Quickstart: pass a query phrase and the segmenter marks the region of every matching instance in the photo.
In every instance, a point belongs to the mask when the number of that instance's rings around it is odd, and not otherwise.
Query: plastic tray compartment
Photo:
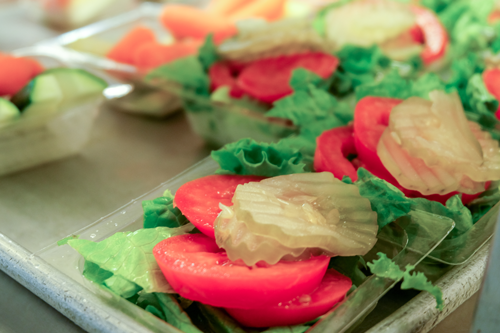
[[[63,34],[56,38],[39,43],[40,46],[55,47],[63,47],[68,53],[68,59],[76,65],[81,65],[85,67],[91,67],[97,70],[105,71],[119,81],[133,84],[133,90],[125,96],[108,100],[111,106],[125,112],[141,114],[158,117],[166,116],[180,109],[181,103],[178,97],[166,91],[148,84],[143,80],[143,76],[135,66],[121,63],[105,58],[108,51],[135,26],[145,26],[154,32],[158,41],[167,42],[173,38],[158,19],[163,5],[155,3],[146,2],[139,5],[136,9],[86,26]],[[202,1],[188,1],[186,3],[197,4]]]
[[[364,257],[367,261],[375,258],[377,252],[381,251],[385,253],[397,263],[400,267],[404,267],[408,264],[416,265],[445,238],[454,225],[453,220],[438,218],[434,215],[419,211],[413,211],[411,216],[400,220],[399,223],[392,223],[381,231],[377,245]],[[71,297],[85,298],[98,297],[100,304],[104,304],[107,309],[100,320],[111,323],[120,320],[131,320],[134,324],[142,326],[141,332],[176,332],[175,328],[138,307],[89,282],[82,276],[83,258],[67,245],[61,246],[55,244],[36,253],[37,257],[50,265],[58,274],[62,273],[84,287],[80,293]],[[143,215],[141,200],[148,200],[161,196],[165,190],[170,189],[173,193],[184,183],[196,178],[211,174],[216,170],[216,165],[211,159],[206,159],[190,169],[106,217],[83,229],[75,232],[82,239],[88,239],[94,241],[100,241],[119,231],[131,231],[141,228]],[[340,305],[333,309],[311,328],[309,332],[343,332],[359,323],[375,306],[378,300],[391,288],[395,285],[396,281],[371,276],[367,278],[363,284],[346,298]],[[409,238],[404,229],[411,228],[418,231],[417,236]],[[118,310],[121,319],[109,314]],[[86,309],[76,309],[76,311],[89,311],[88,307],[93,305],[86,303]]]
[[[59,109],[57,113],[38,117],[34,116],[25,119],[21,116],[18,120],[0,125],[0,175],[3,175],[66,157],[78,153],[88,140],[93,123],[98,111],[98,106],[102,100],[101,96],[90,99],[86,99],[77,104]],[[64,63],[52,57],[41,56],[36,58],[45,68],[64,67]]]
[[[204,98],[190,94],[174,85],[158,86],[147,83],[143,80],[143,76],[135,66],[119,63],[106,58],[105,56],[112,46],[134,27],[138,25],[146,26],[154,31],[159,41],[169,41],[172,37],[168,31],[163,27],[158,18],[162,5],[153,3],[143,3],[136,10],[113,17],[64,34],[54,39],[43,42],[39,46],[46,46],[45,52],[50,52],[50,48],[62,47],[65,54],[69,62],[77,66],[92,68],[109,74],[121,82],[127,82],[133,84],[133,91],[122,97],[109,99],[108,103],[113,107],[125,112],[161,117],[169,115],[178,110],[183,106],[187,113],[189,121],[194,131],[209,143],[215,146],[220,146],[247,137],[266,142],[273,142],[294,132],[294,127],[284,121],[267,119],[262,113],[248,108],[214,102],[208,98]],[[201,6],[204,1],[189,1],[190,4]]]

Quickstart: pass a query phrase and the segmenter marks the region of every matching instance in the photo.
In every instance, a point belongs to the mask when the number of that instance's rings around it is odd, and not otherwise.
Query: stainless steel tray
[[[83,279],[78,268],[78,260],[75,261],[75,253],[69,247],[59,248],[52,246],[35,254],[24,249],[4,236],[0,238],[0,268],[83,328],[92,332],[156,332],[161,330],[175,333],[175,329],[127,302],[97,289]],[[376,326],[368,328],[369,332],[410,332],[424,332],[431,328],[441,319],[469,297],[478,289],[488,250],[483,247],[468,264],[454,268],[441,278],[439,283],[443,288],[446,305],[445,311],[441,313],[434,309],[436,301],[424,293],[410,301],[408,295],[404,296],[409,302],[383,321],[383,314],[372,313],[380,321]],[[215,168],[211,160],[204,160],[202,167],[194,167],[185,174],[171,180],[167,185],[161,186],[97,222],[76,233],[91,239],[102,239],[119,230],[135,230],[141,226],[142,214],[139,201],[160,196],[166,186],[174,190],[189,178],[195,178],[206,174]],[[352,332],[362,332],[367,330],[362,324]]]

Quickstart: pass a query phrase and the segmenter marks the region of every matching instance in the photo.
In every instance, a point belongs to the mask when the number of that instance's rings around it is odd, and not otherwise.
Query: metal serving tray
[[[20,282],[83,328],[92,332],[158,332],[163,331],[174,332],[178,330],[130,303],[98,288],[87,282],[81,275],[82,259],[68,246],[58,247],[54,244],[40,251],[33,253],[25,250],[5,237],[0,237],[0,268]],[[351,294],[343,306],[332,313],[330,318],[336,319],[321,321],[313,332],[322,331],[345,332],[348,328],[355,332],[378,332],[382,329],[386,332],[416,332],[428,330],[469,297],[478,289],[487,254],[484,248],[477,253],[469,263],[452,269],[441,278],[439,284],[443,289],[446,306],[445,310],[441,313],[434,309],[436,301],[424,293],[411,300],[415,294],[411,292],[401,296],[407,301],[405,305],[383,321],[384,313],[377,313],[377,307],[369,316],[374,317],[369,322],[380,322],[375,326],[361,323],[357,328],[353,326],[357,319],[373,308],[377,301],[388,289],[394,285],[393,281],[368,280],[365,289],[376,290],[365,304],[356,304],[357,316],[349,317],[350,304],[357,302],[356,293]],[[213,161],[206,159],[198,165],[91,225],[77,232],[81,237],[97,241],[107,237],[118,231],[139,229],[142,223],[142,211],[140,201],[159,197],[167,187],[174,191],[183,183],[191,179],[212,173],[216,167]],[[366,292],[362,287],[358,288],[358,293]],[[418,262],[422,259],[414,258],[410,262]],[[343,322],[342,318],[349,318],[348,322]],[[427,253],[433,246],[426,248]],[[462,288],[465,282],[468,288]],[[413,252],[407,257],[415,256]]]

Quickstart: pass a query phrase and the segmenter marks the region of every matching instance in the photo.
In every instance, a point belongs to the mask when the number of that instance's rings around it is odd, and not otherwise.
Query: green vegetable
[[[0,125],[8,122],[18,118],[21,114],[18,108],[12,103],[8,100],[3,98],[0,98]]]
[[[226,145],[218,151],[212,151],[211,156],[221,167],[215,172],[221,174],[226,173],[244,175],[254,175],[270,177],[280,175],[306,172],[306,166],[302,161],[302,155],[298,150],[281,146],[274,143],[269,144],[265,143],[258,143],[251,139],[242,139],[242,140]]]
[[[208,72],[209,68],[216,62],[220,60],[220,57],[217,52],[217,48],[213,40],[213,34],[209,34],[206,38],[203,45],[199,49],[198,59],[202,66],[205,72]]]
[[[70,239],[67,243],[82,255],[86,261],[84,275],[95,283],[113,284],[112,290],[121,295],[130,293],[131,285],[115,279],[121,278],[137,285],[146,292],[170,292],[171,288],[161,272],[154,258],[151,254],[154,246],[161,241],[172,236],[183,234],[192,230],[193,226],[189,225],[174,229],[169,228],[141,229],[134,232],[119,232],[100,242],[94,242],[82,239]],[[106,279],[106,271],[113,275]],[[116,278],[111,281],[107,281],[111,278]]]
[[[487,213],[494,205],[500,201],[500,182],[497,181],[492,183],[488,189],[470,203],[469,203],[468,207],[472,215],[473,223],[475,223]]]
[[[153,228],[162,227],[175,228],[186,224],[189,222],[186,217],[182,215],[181,211],[177,208],[173,208],[173,201],[174,197],[170,191],[166,190],[163,195],[164,196],[151,200],[146,200],[142,201],[142,205],[144,212],[144,219],[143,228]]]
[[[186,333],[202,333],[191,321],[191,320],[181,307],[173,295],[171,295],[160,293],[154,293],[158,300],[161,308],[167,321],[175,327]]]
[[[442,311],[444,307],[444,302],[442,298],[442,292],[440,288],[431,284],[427,279],[424,274],[420,272],[413,274],[409,273],[416,267],[412,265],[407,265],[404,272],[390,259],[383,253],[380,252],[376,254],[380,257],[367,265],[369,266],[371,273],[380,277],[387,278],[397,281],[403,279],[401,289],[414,289],[426,291],[433,295],[435,298],[437,303],[436,308]]]
[[[209,85],[210,83],[209,78],[202,64],[198,58],[194,56],[188,56],[158,67],[154,69],[146,75],[146,81],[154,85],[158,85],[158,86],[171,84],[173,82],[180,84],[184,89],[197,95],[206,96],[210,96]]]
[[[411,210],[421,210],[446,217],[451,218],[455,223],[455,227],[447,237],[447,239],[456,237],[468,231],[473,225],[471,212],[462,203],[458,195],[448,199],[445,206],[438,202],[432,201],[422,198],[406,198],[400,190],[387,182],[373,175],[363,168],[358,168],[358,180],[354,183],[359,189],[361,195],[370,200],[372,209],[377,212],[377,221],[379,225],[379,230],[389,223],[400,217],[407,215]]]
[[[66,68],[55,68],[46,71],[37,76],[27,85],[20,91],[13,96],[11,100],[18,108],[21,112],[23,117],[46,115],[55,113],[61,109],[78,105],[85,101],[98,97],[107,86],[106,82],[100,78],[82,69]]]
[[[359,267],[359,262],[364,263],[364,259],[360,256],[356,256],[344,257],[336,256],[338,257],[332,257],[329,264],[328,269],[332,268],[336,270],[340,273],[348,277],[352,280],[354,286],[360,286],[366,278],[366,275],[361,271]]]
[[[355,89],[356,99],[359,100],[367,96],[374,96],[406,99],[413,96],[429,99],[428,93],[435,89],[445,90],[445,84],[435,73],[428,73],[413,81],[402,78],[396,70],[393,70],[382,78],[380,81],[366,83],[359,86]]]

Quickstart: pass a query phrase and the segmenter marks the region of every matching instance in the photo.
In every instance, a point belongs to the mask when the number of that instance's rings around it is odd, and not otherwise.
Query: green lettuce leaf
[[[213,34],[209,34],[206,38],[202,46],[200,47],[198,55],[198,59],[202,66],[205,72],[208,72],[209,68],[216,62],[220,60],[220,57],[217,52],[217,48],[214,42],[213,38]]]
[[[307,172],[306,165],[302,161],[302,154],[297,150],[283,145],[279,146],[275,143],[258,143],[251,139],[243,139],[234,143],[228,144],[216,151],[212,151],[211,156],[221,167],[215,173],[223,174],[256,175],[270,177],[289,174]]]
[[[331,257],[328,268],[332,268],[344,275],[348,277],[352,280],[354,286],[360,286],[366,278],[366,275],[361,271],[359,267],[360,263],[364,264],[364,260],[361,256],[357,256],[343,257],[338,256],[336,257]]]
[[[362,196],[370,200],[371,206],[373,211],[377,212],[377,220],[380,230],[385,226],[400,217],[405,216],[411,211],[411,203],[410,199],[406,198],[401,191],[389,183],[373,175],[364,168],[359,168],[357,172],[358,176],[358,180],[354,183],[358,188]]]
[[[391,279],[395,281],[403,280],[401,287],[403,289],[415,289],[430,292],[435,298],[437,303],[436,308],[442,311],[444,307],[444,302],[442,298],[442,292],[440,288],[431,284],[422,272],[414,274],[409,273],[416,267],[411,265],[407,265],[404,271],[383,253],[378,252],[379,259],[367,264],[373,274],[380,277]]]
[[[380,81],[363,84],[357,87],[355,91],[356,99],[359,100],[364,97],[369,96],[389,97],[393,98],[406,99],[413,96],[429,99],[428,93],[435,89],[446,90],[445,84],[435,73],[427,73],[413,81],[403,78],[395,69],[383,77]]]
[[[181,85],[184,89],[201,96],[210,96],[209,86],[210,84],[209,78],[202,64],[198,58],[194,56],[188,56],[158,67],[148,73],[145,78],[146,81],[153,85],[158,85],[158,86],[171,84],[173,82]]]
[[[492,183],[489,188],[485,191],[477,198],[468,204],[468,207],[472,215],[473,223],[475,223],[479,220],[496,204],[500,201],[500,182],[497,181]]]
[[[154,228],[161,227],[176,228],[186,224],[189,222],[186,217],[182,215],[181,211],[177,208],[173,208],[173,201],[174,197],[170,191],[166,190],[163,195],[164,196],[151,200],[146,200],[142,201],[142,205],[144,213],[144,217],[143,228]]]
[[[494,117],[494,113],[497,111],[499,104],[495,97],[491,95],[485,86],[483,79],[481,74],[477,73],[470,77],[467,86],[466,91],[469,101],[469,105],[472,111],[479,114],[485,114]]]
[[[188,315],[187,315],[172,294],[170,295],[162,293],[155,293],[155,295],[163,312],[167,322],[177,328],[186,333],[202,333],[192,322]]]
[[[60,246],[67,244],[69,240],[78,239],[79,237],[79,235],[71,235],[67,237],[62,239],[57,242],[57,245]]]
[[[307,70],[303,68],[296,68],[292,73],[289,83],[293,90],[294,91],[304,90],[308,90],[311,84],[316,87],[325,87],[325,80],[312,71]]]
[[[321,122],[328,121],[331,128],[347,124],[336,116],[337,111],[345,117],[346,111],[353,115],[353,109],[345,103],[338,102],[335,97],[323,90],[315,87],[311,84],[305,89],[296,91],[292,94],[275,102],[273,108],[265,116],[272,117],[283,118],[291,120],[296,126],[303,127],[310,125],[314,122]]]
[[[361,195],[370,200],[372,209],[377,213],[377,221],[379,225],[379,230],[389,223],[400,217],[407,215],[411,210],[421,210],[446,217],[451,218],[455,223],[455,227],[446,238],[448,239],[453,238],[465,233],[471,229],[473,224],[471,212],[462,203],[458,195],[452,197],[447,201],[445,206],[438,202],[432,201],[422,198],[408,198],[398,189],[384,180],[373,175],[364,168],[358,168],[358,180],[354,183],[359,189]]]
[[[177,235],[184,234],[192,230],[193,226],[191,224],[175,229],[170,228],[142,229],[132,232],[119,232],[108,238],[99,242],[93,242],[88,240],[80,239],[69,240],[68,244],[81,254],[85,258],[86,263],[84,275],[93,277],[92,281],[101,280],[105,270],[111,273],[113,277],[120,277],[131,282],[143,288],[145,292],[171,292],[172,290],[162,273],[152,253],[153,248],[156,244],[165,239]],[[118,292],[118,294],[130,293],[130,285],[126,286],[122,283],[120,286],[124,287],[124,290]],[[119,286],[118,284],[114,288],[115,292]],[[104,281],[105,285],[109,278]]]

